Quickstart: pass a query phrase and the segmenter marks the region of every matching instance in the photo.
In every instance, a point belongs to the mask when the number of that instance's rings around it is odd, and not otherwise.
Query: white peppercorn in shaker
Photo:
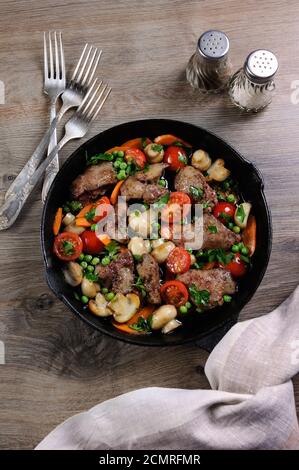
[[[214,93],[223,90],[227,86],[231,73],[231,69],[228,57],[229,45],[229,40],[225,33],[217,30],[209,30],[202,34],[198,40],[196,51],[189,60],[186,70],[186,75],[187,79],[193,88],[195,88],[204,93]]]
[[[236,72],[231,79],[229,85],[229,95],[232,102],[241,109],[250,112],[257,112],[263,109],[272,101],[273,93],[275,89],[275,85],[273,79],[278,67],[278,62],[276,56],[270,51],[261,49],[250,53],[245,62],[243,67]]]

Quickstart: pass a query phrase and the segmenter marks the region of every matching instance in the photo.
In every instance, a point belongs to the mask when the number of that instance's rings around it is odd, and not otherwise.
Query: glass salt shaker
[[[213,93],[221,91],[227,86],[231,73],[230,63],[228,58],[229,44],[229,40],[225,33],[217,30],[209,30],[202,34],[198,40],[196,51],[189,60],[186,70],[186,76],[188,81],[192,87],[198,89],[204,93]]]
[[[273,79],[278,67],[278,62],[276,56],[270,51],[261,49],[250,53],[245,62],[244,66],[235,73],[231,79],[229,85],[229,95],[233,103],[240,108],[248,112],[258,112],[267,106],[272,100],[273,94],[275,89],[275,85]]]

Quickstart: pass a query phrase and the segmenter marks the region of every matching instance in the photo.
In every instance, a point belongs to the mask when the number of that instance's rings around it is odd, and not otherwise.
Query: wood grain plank
[[[299,162],[298,106],[291,104],[291,82],[298,78],[296,59],[299,55],[299,3],[292,0],[284,8],[279,0],[240,2],[236,0],[183,1],[157,0],[72,1],[46,0],[0,1],[0,78],[6,85],[6,105],[0,105],[0,202],[9,183],[25,163],[45,130],[48,120],[48,102],[42,91],[42,32],[54,28],[63,32],[68,69],[73,66],[85,42],[93,43],[104,49],[99,74],[113,86],[111,98],[87,138],[118,123],[141,118],[160,117],[180,119],[205,127],[226,139],[242,153],[257,164],[264,176],[266,195],[272,211],[273,223],[273,250],[268,270],[258,292],[242,312],[240,319],[244,320],[269,312],[288,296],[299,282],[298,254],[299,226],[298,194]],[[32,448],[56,425],[64,419],[97,403],[133,389],[148,386],[203,388],[209,386],[201,370],[208,354],[193,345],[164,349],[139,348],[116,342],[95,332],[78,320],[52,295],[45,282],[39,240],[39,231],[41,210],[40,193],[35,191],[12,231],[0,232],[0,338],[6,345],[6,365],[0,365],[0,420],[3,424],[0,433],[0,448]],[[231,58],[235,69],[241,66],[248,52],[260,47],[270,48],[278,55],[280,67],[277,77],[277,94],[270,107],[257,116],[244,115],[230,104],[226,96],[202,97],[186,83],[184,71],[199,34],[210,27],[222,29],[229,35],[231,43]],[[64,161],[79,144],[73,141],[60,154]],[[299,377],[294,380],[297,408],[299,413]],[[281,30],[286,31],[281,42]]]

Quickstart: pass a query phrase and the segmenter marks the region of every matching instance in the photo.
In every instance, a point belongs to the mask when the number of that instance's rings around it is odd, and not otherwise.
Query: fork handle
[[[59,170],[59,159],[57,152],[55,156],[47,168],[45,174],[42,190],[42,201],[44,204],[49,189],[55,177]],[[56,127],[50,139],[48,150],[48,156],[50,153],[57,144],[57,132]],[[56,116],[56,100],[51,102],[50,111],[50,123],[54,120]]]
[[[61,149],[71,138],[69,135],[65,135],[36,170],[33,174],[26,173],[26,178],[24,172],[22,179],[22,184],[18,185],[18,189],[13,192],[5,199],[4,204],[0,208],[0,230],[4,230],[10,227],[14,223],[22,209],[26,201],[46,169],[56,155]]]
[[[17,193],[21,190],[28,179],[33,175],[35,171],[42,159],[45,153],[50,139],[52,135],[55,130],[60,117],[58,114],[52,122],[49,128],[45,133],[43,137],[30,158],[23,168],[12,183],[8,189],[5,195],[5,200],[11,196]]]

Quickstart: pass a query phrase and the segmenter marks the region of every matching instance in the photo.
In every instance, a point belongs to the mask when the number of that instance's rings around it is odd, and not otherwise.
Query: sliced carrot
[[[175,142],[179,142],[183,144],[184,146],[189,147],[191,148],[192,146],[188,143],[180,138],[170,134],[165,134],[167,135],[162,135],[155,138],[154,141],[156,144],[167,145],[171,145],[175,143]]]
[[[139,318],[142,317],[146,319],[152,314],[155,309],[155,305],[147,305],[147,306],[138,311],[128,322],[124,323],[120,323],[113,321],[112,324],[118,329],[127,333],[132,334],[143,334],[143,332],[140,332],[130,328],[130,325],[137,323]]]
[[[87,204],[87,205],[83,207],[79,213],[77,214],[76,218],[80,218],[78,219],[85,217],[86,213],[90,211],[94,206],[93,204]]]
[[[101,235],[97,235],[97,236],[102,243],[106,246],[107,245],[111,242],[111,238],[106,234],[99,234]]]
[[[115,186],[112,192],[110,197],[110,201],[112,205],[115,205],[117,201],[120,189],[125,180],[120,180]]]
[[[116,146],[104,152],[107,153],[113,153],[114,151],[118,151],[120,150],[125,151],[129,149],[130,148],[132,147],[125,145],[121,145],[123,146]]]
[[[123,145],[123,146],[127,146],[137,148],[143,150],[143,143],[144,139],[140,137],[141,138],[137,138],[126,141]],[[145,144],[148,145],[152,141],[148,138],[145,138]]]
[[[92,224],[88,221],[87,221],[85,217],[82,217],[78,218],[78,216],[75,220],[75,221],[76,226],[83,227],[90,227],[91,225]]]
[[[55,236],[58,235],[61,226],[63,215],[63,211],[61,207],[59,207],[55,215],[53,226],[53,232]]]
[[[246,227],[243,231],[242,236],[242,240],[245,246],[248,248],[249,252],[249,256],[251,256],[254,254],[256,247],[256,220],[255,216],[251,215],[248,218],[248,219]]]
[[[202,270],[209,270],[213,269],[216,265],[216,262],[214,261],[210,262],[205,263],[205,264],[202,268]]]

